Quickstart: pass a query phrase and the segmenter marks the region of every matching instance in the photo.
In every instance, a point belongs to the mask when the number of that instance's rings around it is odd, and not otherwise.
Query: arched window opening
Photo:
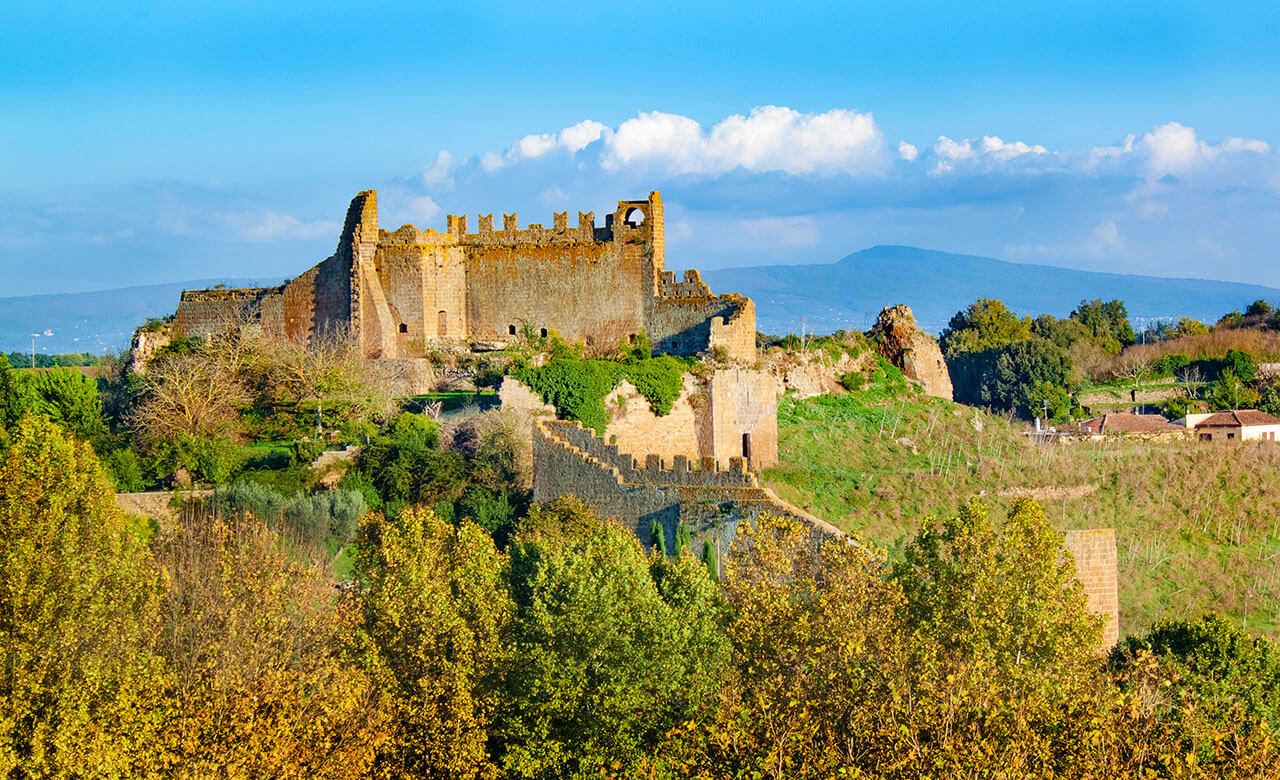
[[[634,228],[642,225],[645,219],[645,214],[639,207],[633,207],[627,211],[624,220],[627,225]]]
[[[447,324],[447,312],[443,310],[438,312],[437,319],[437,332],[440,337],[447,336],[448,325]]]

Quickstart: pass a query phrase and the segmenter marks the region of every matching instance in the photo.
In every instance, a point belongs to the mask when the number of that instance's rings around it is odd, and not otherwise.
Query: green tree
[[[669,729],[685,720],[717,690],[727,643],[717,625],[721,613],[719,592],[697,560],[687,555],[670,563],[648,560],[631,530],[599,519],[577,499],[565,498],[533,510],[517,530],[511,544],[511,591],[516,604],[511,661],[502,676],[500,715],[493,733],[509,777],[559,778],[596,776],[602,772],[629,777],[637,763],[656,749]]]
[[[982,399],[987,403],[998,408],[1013,409],[1027,417],[1035,416],[1041,410],[1034,405],[1047,397],[1057,399],[1071,388],[1071,363],[1066,353],[1052,343],[1038,337],[1012,344],[1001,351],[995,363],[990,382],[982,388]],[[1047,389],[1045,385],[1051,385],[1055,389]]]
[[[650,529],[650,541],[651,549],[655,551],[664,557],[668,555],[668,551],[666,541],[664,528],[660,520],[655,519],[651,522]]]
[[[1268,639],[1251,636],[1233,622],[1220,615],[1210,613],[1195,621],[1176,619],[1161,619],[1145,634],[1128,637],[1112,656],[1122,670],[1134,665],[1137,652],[1144,650],[1173,665],[1183,675],[1176,690],[1202,708],[1206,708],[1221,725],[1231,725],[1240,715],[1267,723],[1274,733],[1280,733],[1280,648]]]
[[[46,415],[76,437],[89,442],[100,450],[105,446],[107,434],[107,428],[103,413],[103,407],[96,382],[77,371],[66,368],[58,368],[36,374],[31,377],[31,386],[35,396],[35,411]]]
[[[1031,336],[1032,320],[1028,317],[1020,318],[1002,302],[996,299],[980,298],[965,309],[954,315],[940,337],[940,345],[945,355],[949,358],[968,353],[978,353],[1027,339]]]
[[[1020,498],[1012,504],[1005,522],[999,526],[990,519],[986,507],[975,499],[938,525],[927,521],[892,571],[905,596],[901,615],[908,629],[937,647],[946,663],[976,674],[990,683],[983,698],[1018,721],[1035,720],[1051,726],[1065,703],[1081,697],[1098,666],[1102,619],[1088,611],[1083,587],[1075,580],[1075,563],[1061,552],[1062,537],[1048,523],[1038,502]]]
[[[0,572],[0,682],[0,773],[7,777],[132,777],[148,754],[162,722],[165,673],[146,645],[156,629],[157,574],[149,563],[141,532],[128,526],[90,446],[70,439],[57,425],[42,417],[29,416],[18,426],[0,476],[0,547],[4,557]]]
[[[22,419],[34,406],[36,400],[26,374],[12,369],[7,358],[0,354],[0,428],[7,430],[14,430]]]
[[[409,508],[392,521],[375,514],[367,515],[359,530],[355,576],[363,586],[346,604],[356,628],[354,650],[368,665],[393,714],[393,735],[374,766],[378,777],[486,778],[499,776],[487,748],[496,702],[490,682],[508,660],[508,646],[503,639],[513,616],[513,605],[505,585],[506,557],[495,549],[491,537],[477,526],[466,521],[455,527],[425,508]]]
[[[1079,306],[1070,313],[1069,317],[1083,324],[1089,331],[1096,342],[1106,351],[1113,354],[1118,353],[1122,347],[1134,343],[1135,334],[1129,321],[1125,304],[1119,300],[1104,302],[1099,298],[1092,301],[1082,300]]]
[[[1246,316],[1255,316],[1265,318],[1269,318],[1277,312],[1274,307],[1265,300],[1259,299],[1250,304],[1245,313]]]

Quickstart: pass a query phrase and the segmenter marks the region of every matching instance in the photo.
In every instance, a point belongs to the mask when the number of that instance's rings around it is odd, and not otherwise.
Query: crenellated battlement
[[[690,269],[684,272],[683,278],[680,282],[675,281],[675,274],[671,271],[663,271],[660,275],[660,296],[667,298],[707,298],[714,297],[710,288],[702,281],[698,270]]]
[[[682,455],[675,455],[669,463],[659,455],[649,454],[642,466],[630,455],[619,451],[617,445],[607,443],[590,429],[583,427],[579,421],[544,420],[537,423],[547,437],[567,445],[616,471],[622,481],[628,483],[662,485],[760,488],[758,480],[748,469],[746,460],[741,457],[730,457],[726,465],[709,456],[694,460]]]
[[[257,302],[268,295],[281,292],[282,286],[272,288],[215,288],[199,290],[183,290],[180,296],[180,303],[198,303]]]

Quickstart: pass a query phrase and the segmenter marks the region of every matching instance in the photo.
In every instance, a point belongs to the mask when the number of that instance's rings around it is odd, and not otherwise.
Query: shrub
[[[143,490],[147,483],[140,464],[136,455],[131,449],[124,448],[111,451],[103,460],[103,466],[107,474],[113,483],[117,492],[137,492]]]

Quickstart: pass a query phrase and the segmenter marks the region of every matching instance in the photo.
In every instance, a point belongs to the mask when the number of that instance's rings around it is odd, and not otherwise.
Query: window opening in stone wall
[[[644,212],[638,208],[631,208],[625,215],[624,220],[627,225],[633,227],[638,227],[643,224],[645,217]]]
[[[443,337],[447,335],[447,312],[442,310],[438,312],[437,319],[437,332],[439,336]]]
[[[1227,436],[1227,440],[1231,440],[1235,439],[1235,433],[1228,433]]]
[[[1207,433],[1203,433],[1198,436],[1201,441],[1212,441],[1212,434]]]
[[[402,322],[399,326],[399,332],[402,333],[407,333],[407,324]]]
[[[751,456],[751,433],[742,433],[742,457],[750,462]]]
[[[540,331],[540,336],[544,338],[548,337],[549,333],[547,328],[541,328]]]
[[[514,325],[509,325],[509,335],[516,335],[517,331],[516,326]]]
[[[637,338],[636,334],[630,334],[628,338],[630,344],[635,344]]]

